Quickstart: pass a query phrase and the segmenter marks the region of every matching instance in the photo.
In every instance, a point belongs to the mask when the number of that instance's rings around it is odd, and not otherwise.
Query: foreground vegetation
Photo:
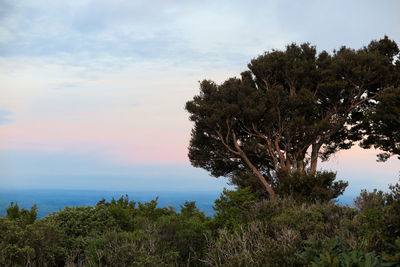
[[[215,201],[215,212],[214,218],[207,217],[197,209],[194,202],[186,202],[178,213],[171,207],[157,208],[157,199],[147,203],[137,203],[128,200],[128,196],[109,202],[103,200],[93,207],[68,207],[41,219],[36,219],[36,205],[29,210],[22,209],[12,203],[7,211],[7,216],[0,219],[0,266],[7,266],[400,266],[400,185],[391,186],[389,193],[363,191],[355,201],[355,208],[337,205],[331,201],[306,201],[290,197],[269,201],[252,192],[250,188],[244,188],[233,191],[224,191],[220,198]]]

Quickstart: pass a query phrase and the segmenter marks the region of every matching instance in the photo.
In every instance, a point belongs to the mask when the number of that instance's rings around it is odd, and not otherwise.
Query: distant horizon
[[[103,199],[109,202],[113,198],[116,200],[127,195],[129,200],[142,203],[149,202],[158,198],[158,207],[166,207],[170,206],[179,211],[181,206],[187,201],[195,201],[197,208],[208,216],[213,216],[214,212],[212,208],[214,204],[215,200],[219,198],[222,192],[210,191],[189,191],[185,192],[181,191],[160,191],[156,192],[144,191],[116,191],[94,190],[85,190],[79,189],[75,190],[61,189],[18,189],[6,190],[0,187],[0,217],[6,216],[6,210],[9,206],[11,202],[18,205],[20,208],[29,209],[36,203],[38,210],[38,217],[41,218],[66,207],[87,206],[93,206]],[[336,201],[341,205],[353,206],[353,202],[357,195],[343,195],[338,197]]]
[[[174,207],[175,210],[179,210],[181,205],[184,205],[185,201],[195,201],[198,208],[209,216],[213,214],[212,208],[215,200],[219,197],[222,192],[212,191],[189,191],[185,192],[181,191],[127,191],[87,190],[79,189],[75,190],[67,189],[15,189],[7,190],[0,187],[0,217],[6,215],[6,210],[10,203],[18,204],[20,208],[30,209],[36,203],[39,217],[43,217],[53,212],[63,209],[67,206],[71,207],[76,206],[92,206],[104,199],[109,202],[113,198],[116,200],[127,195],[130,201],[145,203],[158,198],[158,207]]]

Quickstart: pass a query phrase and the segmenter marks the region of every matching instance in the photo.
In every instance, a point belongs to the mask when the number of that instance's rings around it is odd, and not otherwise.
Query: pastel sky
[[[168,0],[152,1],[112,0],[48,1],[0,0],[0,188],[58,188],[128,190],[219,190],[227,186],[226,180],[211,178],[207,172],[190,166],[187,155],[191,126],[183,105],[199,92],[198,81],[206,78],[219,82],[241,73],[251,59],[271,48],[282,49],[291,42],[311,42],[319,51],[336,49],[343,45],[358,48],[386,35],[400,44],[400,1],[389,1],[188,1]],[[338,177],[350,181],[348,192],[358,193],[361,188],[385,188],[399,179],[400,161],[394,157],[385,163],[376,163],[375,151],[367,151],[357,148],[336,154],[330,162],[322,164],[322,168],[337,171]]]

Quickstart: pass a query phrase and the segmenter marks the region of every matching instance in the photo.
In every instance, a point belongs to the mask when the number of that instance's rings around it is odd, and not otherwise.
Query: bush
[[[269,225],[259,221],[250,223],[246,226],[241,226],[232,232],[230,232],[224,229],[219,231],[218,238],[209,240],[208,245],[209,248],[203,260],[201,260],[209,266],[294,266],[297,262],[297,258],[292,256],[301,250],[301,238],[296,232],[289,229],[282,228],[279,232],[275,232],[273,236],[270,235]]]
[[[241,225],[249,222],[250,218],[248,215],[249,210],[256,204],[257,196],[255,193],[252,193],[250,188],[245,188],[232,191],[224,189],[219,199],[215,200],[215,204],[213,208],[216,212],[214,216],[214,224],[217,229],[225,227],[232,230],[237,228]]]
[[[71,238],[93,236],[112,231],[117,231],[121,229],[118,223],[114,218],[110,209],[104,206],[89,207],[74,207],[73,208],[67,207],[57,213],[54,213],[43,219],[51,224],[56,225]]]
[[[22,225],[26,225],[34,223],[37,218],[37,206],[33,205],[29,211],[23,208],[21,210],[18,205],[19,204],[14,204],[12,201],[6,211],[7,212],[7,216],[10,220],[14,220],[19,221]]]
[[[0,236],[0,266],[25,266],[29,265],[38,266],[64,266],[66,251],[66,235],[56,226],[40,220],[28,225],[22,224],[17,220],[7,218],[0,218],[0,230],[2,234]]]
[[[389,186],[390,192],[385,194],[381,191],[373,190],[375,191],[369,192],[363,190],[360,195],[355,201],[355,204],[359,211],[354,223],[358,224],[357,229],[360,240],[359,244],[361,248],[365,248],[369,251],[376,251],[380,253],[384,252],[395,253],[396,249],[395,241],[400,238],[400,184]]]
[[[378,256],[374,253],[365,253],[357,251],[351,251],[344,245],[340,239],[336,238],[331,239],[313,240],[309,240],[305,242],[306,246],[305,251],[300,254],[299,256],[303,264],[307,266],[327,266],[336,267],[343,266],[366,267],[374,267],[383,266]]]
[[[326,202],[336,198],[340,195],[342,195],[348,184],[348,183],[341,180],[333,182],[336,178],[336,173],[330,172],[317,172],[313,174],[306,174],[299,171],[295,171],[290,173],[283,171],[279,171],[277,174],[277,179],[278,183],[275,185],[278,195],[282,198],[291,198],[302,203],[306,202],[311,203],[318,201],[321,202]]]
[[[384,211],[384,215],[382,219],[382,223],[383,227],[381,233],[382,231],[380,238],[384,240],[388,244],[385,248],[385,250],[395,253],[396,251],[396,240],[400,240],[400,183],[395,183],[397,184],[389,186],[390,192],[386,194],[386,205]]]
[[[146,231],[122,232],[109,232],[97,238],[92,239],[85,250],[86,259],[86,263],[92,266],[171,266],[176,262],[178,255],[177,251],[167,250],[163,250],[160,244],[159,234],[150,226]]]

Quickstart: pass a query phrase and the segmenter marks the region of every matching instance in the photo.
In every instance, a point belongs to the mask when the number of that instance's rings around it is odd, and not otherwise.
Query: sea
[[[38,210],[38,218],[41,218],[66,207],[87,206],[95,206],[100,200],[104,199],[109,202],[113,198],[118,199],[122,196],[128,195],[129,200],[144,203],[158,198],[158,207],[173,207],[176,211],[180,211],[180,207],[187,201],[195,201],[197,208],[208,216],[212,217],[215,212],[213,208],[214,202],[219,197],[222,192],[218,191],[159,191],[155,192],[151,191],[111,191],[89,190],[35,189],[0,189],[0,217],[4,217],[11,202],[18,205],[21,208],[29,209],[36,203]],[[337,200],[339,204],[352,206],[354,196],[344,195]]]

